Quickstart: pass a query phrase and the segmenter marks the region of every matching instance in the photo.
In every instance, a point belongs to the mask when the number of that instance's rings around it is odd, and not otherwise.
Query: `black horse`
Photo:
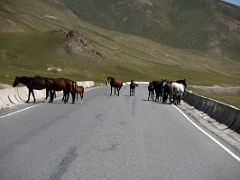
[[[112,88],[114,88],[115,92],[115,94],[117,89],[118,95],[119,97],[119,92],[121,88],[123,85],[122,81],[109,76],[108,78],[107,76],[107,83],[110,83],[111,89],[110,97],[112,94]]]
[[[41,90],[46,89],[46,99],[48,98],[50,90],[50,86],[51,86],[47,78],[44,78],[40,76],[31,77],[23,76],[19,76],[21,77],[16,77],[14,83],[13,82],[13,87],[15,87],[20,83],[26,85],[29,91],[28,95],[28,99],[27,99],[26,103],[28,103],[30,99],[30,98],[31,93],[34,99],[34,104],[36,101],[36,99],[34,93],[33,89],[34,90]]]
[[[149,82],[148,89],[148,93],[149,91],[148,96],[148,102],[149,100],[149,99],[154,100],[154,87],[152,82]]]
[[[137,85],[134,81],[135,80],[131,80],[130,87],[130,96],[134,96],[135,94],[135,87],[138,87],[138,83]]]

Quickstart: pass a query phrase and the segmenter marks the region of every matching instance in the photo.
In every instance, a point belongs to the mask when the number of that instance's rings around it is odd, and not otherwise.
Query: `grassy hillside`
[[[104,0],[100,1],[96,0],[66,0],[68,7],[74,10],[82,19],[102,27],[116,31],[138,35],[174,47],[188,49],[197,50],[216,55],[227,56],[239,61],[240,51],[240,8],[218,0],[135,0]]]
[[[112,75],[127,81],[132,79],[148,81],[161,78],[176,79],[187,78],[190,84],[195,84],[210,85],[214,84],[223,85],[240,85],[240,75],[239,71],[240,63],[226,56],[213,56],[204,52],[193,50],[176,48],[161,44],[155,41],[136,36],[104,29],[82,20],[69,7],[65,5],[63,0],[37,0],[33,1],[23,0],[2,0],[0,3],[0,43],[0,82],[7,83],[11,83],[16,75],[38,75],[54,77],[65,77],[77,80],[92,80],[103,83],[108,75]],[[94,47],[98,51],[105,55],[103,59],[88,51],[85,51],[77,55],[70,54],[65,50],[66,34],[54,32],[61,29],[65,32],[73,29],[84,35]],[[51,72],[47,71],[47,67],[57,67],[62,69],[62,72]],[[163,32],[173,28],[171,24],[168,24],[168,20],[165,20],[165,25],[160,25],[167,28]],[[161,0],[162,5],[170,8],[171,2],[169,6]],[[108,1],[100,1],[104,4]],[[102,4],[94,4],[98,7]],[[91,11],[91,7],[89,7],[89,14]]]

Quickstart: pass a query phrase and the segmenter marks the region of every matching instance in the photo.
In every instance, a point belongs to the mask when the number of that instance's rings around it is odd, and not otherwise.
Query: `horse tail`
[[[122,81],[119,87],[119,91],[123,85]]]

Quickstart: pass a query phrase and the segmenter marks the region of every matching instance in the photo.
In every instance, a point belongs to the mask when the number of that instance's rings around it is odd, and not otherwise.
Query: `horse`
[[[163,86],[163,92],[162,97],[163,95],[162,102],[163,103],[167,103],[167,100],[169,97],[169,101],[171,104],[172,100],[172,94],[173,90],[172,85],[172,81],[165,81],[165,82]]]
[[[149,82],[148,89],[148,93],[149,91],[148,96],[148,102],[150,98],[153,100],[154,100],[154,87],[152,82]]]
[[[110,83],[111,89],[110,97],[112,94],[112,88],[115,88],[115,95],[116,93],[116,89],[118,93],[118,97],[119,96],[119,92],[121,88],[123,85],[122,81],[109,76],[108,78],[107,76],[107,83]]]
[[[152,82],[155,92],[156,96],[155,97],[155,101],[160,100],[161,95],[162,97],[163,84],[165,81],[166,80],[162,80],[156,81],[155,80],[153,81]]]
[[[63,91],[63,97],[62,101],[65,103],[68,102],[69,97],[69,93],[71,93],[72,99],[72,103],[76,102],[75,101],[75,94],[76,82],[68,79],[62,78],[56,78],[58,79],[54,79],[52,80],[51,89],[51,98],[49,102],[53,102],[55,91]]]
[[[137,85],[134,81],[135,80],[131,80],[130,87],[130,96],[134,96],[135,94],[135,87],[138,87],[138,83]]]
[[[84,87],[83,86],[79,86],[77,85],[74,90],[77,95],[77,102],[78,100],[78,95],[79,93],[81,100],[81,104],[82,102],[84,91]]]
[[[181,100],[185,89],[183,84],[174,82],[172,83],[173,93],[173,102],[176,106],[177,105],[181,104]]]
[[[33,89],[34,90],[39,90],[46,89],[46,98],[44,99],[47,99],[49,95],[50,89],[50,84],[48,80],[47,79],[40,76],[31,77],[23,76],[18,77],[18,76],[14,79],[13,87],[15,87],[20,83],[21,83],[27,86],[28,90],[29,90],[28,94],[28,98],[26,102],[27,103],[29,103],[30,99],[30,95],[32,94],[34,101],[35,104],[36,100],[34,93]]]

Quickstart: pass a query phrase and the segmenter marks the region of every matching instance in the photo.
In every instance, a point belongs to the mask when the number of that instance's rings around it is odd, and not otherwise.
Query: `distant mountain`
[[[65,0],[67,6],[71,9],[82,19],[96,25],[109,29],[121,32],[133,34],[147,38],[173,47],[197,50],[217,55],[229,56],[235,60],[239,60],[240,52],[240,7],[218,0]]]

